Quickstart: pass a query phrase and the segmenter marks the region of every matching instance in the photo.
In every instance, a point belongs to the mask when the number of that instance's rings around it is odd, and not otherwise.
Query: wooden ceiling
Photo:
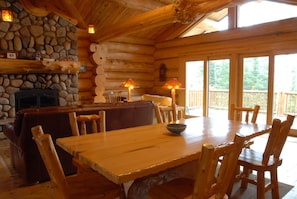
[[[87,30],[88,24],[95,24],[96,33],[90,36],[91,41],[99,43],[105,41],[121,36],[127,35],[147,39],[161,41],[177,38],[184,34],[187,30],[196,28],[197,34],[203,33],[206,27],[197,27],[197,24],[206,18],[213,20],[219,20],[227,15],[227,9],[221,10],[233,6],[252,0],[42,0],[18,0],[26,10],[26,11],[36,16],[46,16],[52,12],[75,24],[78,28]],[[297,0],[274,0],[276,1],[297,4]]]

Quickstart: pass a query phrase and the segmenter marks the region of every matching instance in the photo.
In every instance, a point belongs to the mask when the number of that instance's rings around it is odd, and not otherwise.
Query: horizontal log
[[[110,53],[106,54],[106,59],[115,60],[122,60],[134,62],[147,63],[153,63],[154,61],[154,57],[151,55],[143,55],[127,53],[121,53],[117,52],[119,53]]]
[[[135,72],[152,73],[154,69],[154,68],[152,64],[140,63],[122,62],[106,62],[108,63],[104,64],[104,68],[105,72]]]
[[[125,43],[132,44],[147,45],[152,46],[150,45],[155,45],[155,41],[153,40],[143,38],[127,36],[122,36],[120,37],[114,38],[110,41],[114,42]]]
[[[106,45],[108,49],[108,53],[115,52],[122,52],[131,53],[147,55],[152,55],[155,49],[154,46],[143,45],[129,44],[114,42],[108,42],[104,44]]]
[[[79,68],[69,68],[65,69],[58,64],[55,63],[59,63],[57,62],[52,62],[56,65],[52,67],[43,65],[42,61],[36,60],[32,60],[12,59],[0,59],[0,74],[16,74],[37,73],[48,73],[55,74],[53,73],[60,74],[75,74],[78,72]]]
[[[81,91],[85,91],[90,90],[91,87],[92,89],[93,85],[92,80],[88,79],[79,79],[78,82],[78,89]]]
[[[237,53],[235,54],[241,53],[270,51],[278,50],[280,44],[282,45],[286,44],[285,48],[291,49],[297,41],[297,32],[290,33],[285,33],[279,34],[265,35],[260,37],[256,37],[246,38],[239,40],[235,40],[216,42],[205,43],[201,44],[186,45],[178,46],[170,48],[160,49],[155,52],[155,57],[157,60],[162,59],[166,59],[176,57],[188,55],[200,54],[204,54],[209,56],[213,54],[228,54]]]
[[[79,97],[80,101],[84,101],[84,103],[88,103],[89,102],[93,103],[93,98],[94,98],[93,94],[92,96],[90,92],[86,92],[80,91],[79,93]]]
[[[212,42],[228,41],[233,40],[248,38],[255,37],[272,34],[277,34],[289,32],[296,31],[297,22],[297,18],[292,18],[290,19],[282,20],[273,22],[256,25],[249,27],[238,28],[225,31],[216,32],[205,34],[198,35],[196,36],[177,39],[171,41],[161,42],[156,44],[156,49],[163,48],[168,48],[178,46],[185,46],[195,44],[200,44]]]
[[[89,79],[93,78],[94,74],[93,71],[87,70],[86,72],[80,73],[78,75],[79,79]]]
[[[158,1],[146,0],[132,0],[134,1],[128,0],[109,0],[120,4],[128,8],[134,9],[142,11],[147,11],[152,10],[163,6],[166,5]]]
[[[109,72],[105,74],[106,79],[113,80],[118,80],[123,82],[125,80],[130,78],[134,80],[136,83],[137,85],[137,81],[145,80],[148,81],[153,81],[153,76],[145,73],[132,73],[116,72]]]

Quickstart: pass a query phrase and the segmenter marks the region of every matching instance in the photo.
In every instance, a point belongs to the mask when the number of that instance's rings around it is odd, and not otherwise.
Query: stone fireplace
[[[46,90],[53,90],[57,92],[57,104],[61,106],[70,105],[75,105],[78,100],[78,88],[77,86],[78,82],[78,78],[76,74],[20,74],[16,75],[0,75],[0,118],[14,118],[16,111],[16,102],[15,93],[19,92],[24,89],[29,90],[33,93],[33,90],[39,91]]]
[[[15,112],[17,112],[20,110],[27,108],[35,108],[51,106],[57,106],[58,104],[58,92],[57,90],[49,89],[21,89],[21,90],[15,93]]]

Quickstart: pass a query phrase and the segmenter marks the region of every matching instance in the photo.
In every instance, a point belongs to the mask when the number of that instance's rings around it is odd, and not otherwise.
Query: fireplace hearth
[[[16,112],[17,112],[22,109],[27,108],[35,108],[51,106],[57,106],[58,104],[58,92],[57,90],[49,89],[23,89],[15,93],[15,108]]]

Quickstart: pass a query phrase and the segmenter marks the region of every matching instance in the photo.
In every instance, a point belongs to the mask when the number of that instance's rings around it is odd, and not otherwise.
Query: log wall
[[[154,86],[154,79],[153,75],[154,67],[154,59],[153,55],[154,51],[154,42],[150,40],[143,39],[122,37],[115,40],[109,41],[98,45],[102,49],[99,55],[101,57],[94,57],[95,60],[104,60],[102,64],[105,76],[104,87],[104,95],[107,100],[110,93],[114,93],[120,96],[127,97],[127,88],[120,87],[121,83],[127,79],[132,78],[136,83],[138,87],[132,90],[132,96],[140,96],[145,93],[149,92]],[[94,80],[97,85],[97,93],[101,93],[101,91],[98,91],[98,85],[104,82],[99,78]],[[96,69],[100,68],[99,64]]]
[[[104,82],[104,94],[105,98],[110,92],[118,93],[122,96],[127,96],[127,89],[119,87],[125,79],[131,78],[140,86],[132,91],[132,96],[139,96],[145,93],[165,95],[169,97],[171,92],[161,87],[166,82],[159,79],[159,70],[161,65],[165,63],[167,70],[166,79],[177,78],[182,81],[184,80],[184,74],[180,70],[184,65],[183,60],[193,57],[226,56],[230,57],[232,63],[238,63],[239,56],[243,54],[260,53],[267,53],[296,52],[297,34],[297,19],[291,19],[249,27],[214,33],[157,43],[151,40],[127,37],[123,37],[107,42],[101,44],[105,49],[104,53],[100,55],[104,57],[105,61],[103,65],[105,78]],[[91,53],[89,49],[90,45],[87,33],[78,32],[78,55],[79,61],[87,67],[87,72],[79,74],[79,95],[82,103],[93,102],[96,95],[96,70],[97,66],[90,59]]]
[[[86,70],[85,72],[80,72],[78,75],[78,89],[79,103],[93,103],[94,98],[95,94],[95,87],[94,78],[96,74],[95,72],[96,66],[95,64],[91,62],[90,55],[91,54],[89,50],[90,45],[89,38],[89,34],[84,30],[77,29],[77,39],[78,37],[77,46],[78,44],[77,52],[77,56],[81,65],[85,66]]]

